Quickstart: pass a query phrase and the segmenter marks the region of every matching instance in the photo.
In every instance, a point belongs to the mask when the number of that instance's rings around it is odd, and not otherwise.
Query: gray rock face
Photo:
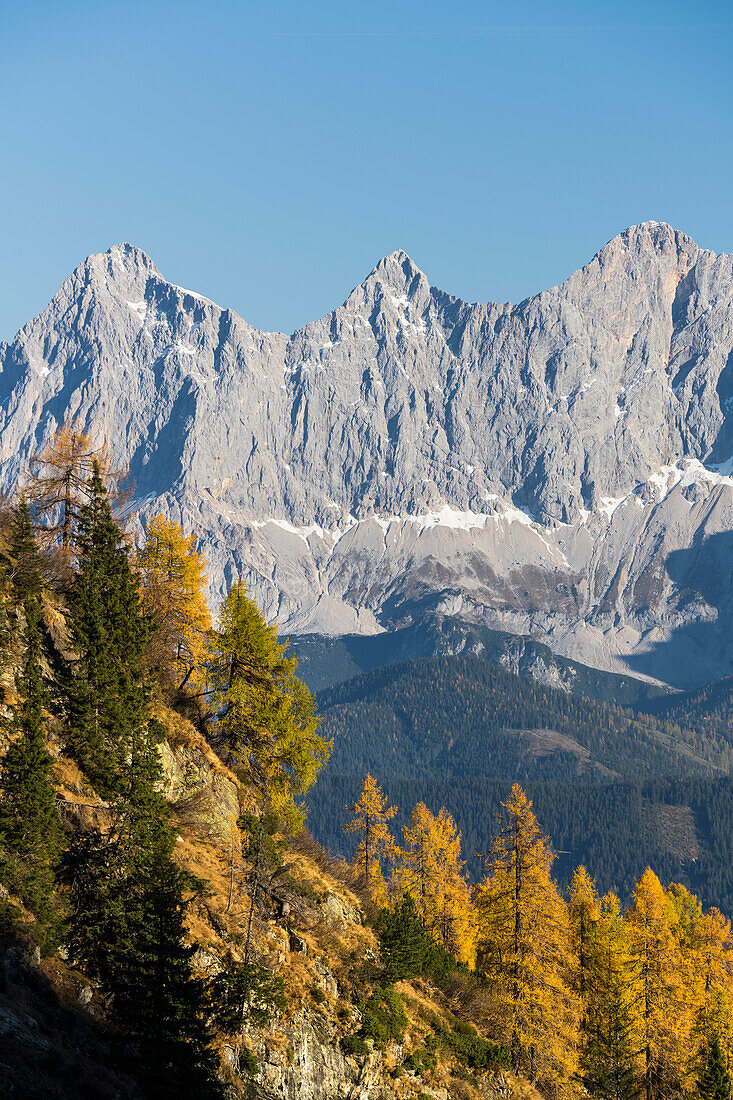
[[[688,685],[733,670],[731,643],[733,484],[725,465],[733,454],[733,256],[711,254],[666,224],[646,223],[619,235],[562,285],[519,304],[469,304],[435,289],[403,252],[385,258],[339,309],[290,336],[260,332],[208,300],[168,283],[141,250],[123,244],[83,262],[43,312],[0,349],[0,489],[14,487],[26,457],[70,415],[130,464],[142,517],[163,509],[198,533],[210,560],[213,597],[241,573],[264,609],[287,631],[373,632],[408,619],[425,606],[545,640],[559,652],[599,666]]]

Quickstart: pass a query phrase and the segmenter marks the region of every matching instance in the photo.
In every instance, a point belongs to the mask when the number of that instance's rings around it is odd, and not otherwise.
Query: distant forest
[[[651,865],[663,882],[678,881],[698,895],[705,906],[716,905],[726,912],[733,911],[733,779],[686,778],[614,783],[530,783],[527,788],[542,826],[559,856],[553,870],[561,887],[567,887],[578,864],[592,867],[599,891],[615,891],[624,903],[629,901],[634,884],[647,865]],[[461,829],[463,857],[475,882],[484,875],[483,855],[490,851],[497,813],[512,784],[471,777],[410,780],[389,777],[382,783],[387,799],[399,808],[392,831],[398,836],[416,802],[422,801],[436,813],[444,806]],[[327,771],[309,795],[309,826],[322,844],[352,859],[354,841],[342,831],[349,817],[347,808],[358,798],[362,777],[337,775]]]
[[[512,674],[486,660],[470,655],[405,662],[365,674],[317,694],[323,734],[335,743],[330,767],[331,773],[363,775],[365,771],[401,779],[465,775],[520,781],[567,781],[580,778],[642,778],[685,773],[709,775],[728,770],[731,759],[731,742],[722,729],[710,729],[703,721],[688,728],[673,720],[603,703]],[[553,738],[535,731],[552,731],[562,736]]]
[[[354,852],[342,828],[366,772],[374,775],[398,810],[395,826],[398,832],[417,801],[423,801],[436,813],[442,805],[453,815],[462,833],[464,858],[475,881],[484,873],[481,854],[490,851],[495,816],[513,781],[524,784],[558,855],[555,871],[561,885],[567,886],[578,863],[593,867],[601,891],[613,890],[627,901],[639,874],[650,864],[664,881],[680,881],[709,903],[733,911],[733,782],[730,778],[733,680],[725,680],[693,693],[641,702],[651,713],[596,701],[513,675],[484,658],[459,656],[403,662],[358,676],[318,694],[323,736],[334,740],[332,758],[309,798],[309,824],[321,843],[351,858]]]

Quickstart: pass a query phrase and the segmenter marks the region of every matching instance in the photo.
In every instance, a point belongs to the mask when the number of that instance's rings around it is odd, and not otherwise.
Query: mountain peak
[[[425,277],[421,270],[404,250],[399,248],[381,259],[373,270],[372,274],[377,273],[381,274],[385,273],[394,274],[409,281],[416,277]]]
[[[126,242],[122,242],[110,247],[106,252],[98,254],[88,258],[102,260],[112,265],[116,265],[126,270],[135,269],[141,269],[158,273],[158,269],[147,253],[136,245]]]
[[[616,243],[626,246],[632,243],[639,246],[643,246],[649,243],[655,248],[666,243],[678,243],[697,250],[698,247],[692,238],[688,235],[666,222],[648,220],[641,223],[632,225],[610,240],[606,248]]]
[[[80,278],[84,282],[101,282],[106,285],[126,285],[152,275],[160,277],[160,273],[151,258],[140,248],[127,242],[122,242],[110,247],[104,252],[90,254],[80,263],[71,276],[72,283]]]

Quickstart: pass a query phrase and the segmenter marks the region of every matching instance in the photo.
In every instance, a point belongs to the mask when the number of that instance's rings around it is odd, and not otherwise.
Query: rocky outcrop
[[[83,262],[46,309],[0,349],[0,488],[13,487],[28,454],[68,416],[111,443],[120,460],[129,460],[142,516],[163,509],[199,533],[211,564],[213,597],[241,573],[263,606],[287,631],[373,632],[408,621],[426,607],[545,640],[557,651],[589,663],[687,685],[731,670],[731,547],[733,484],[726,465],[733,454],[733,257],[708,252],[666,224],[646,223],[616,237],[566,282],[519,304],[468,304],[435,288],[402,251],[384,258],[341,307],[291,336],[257,331],[232,312],[166,281],[140,249],[123,244]]]

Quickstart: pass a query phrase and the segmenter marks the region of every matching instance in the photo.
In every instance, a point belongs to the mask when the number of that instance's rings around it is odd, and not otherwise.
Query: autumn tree
[[[646,1100],[658,1100],[683,1087],[690,1070],[689,1043],[692,1022],[689,999],[687,995],[683,956],[679,941],[675,935],[675,913],[674,906],[651,869],[647,868],[635,886],[633,905],[627,914],[630,937],[630,956],[634,969],[633,977],[629,984],[633,992],[632,1010],[634,1014],[643,1058],[644,1085]]]
[[[145,542],[135,561],[141,578],[143,607],[154,623],[150,645],[151,661],[170,681],[180,691],[201,667],[205,653],[207,632],[211,629],[211,619],[204,591],[207,582],[205,560],[196,550],[194,533],[185,536],[182,526],[162,515],[155,515],[147,525]]]
[[[398,894],[410,893],[427,928],[431,930],[446,949],[465,962],[473,961],[474,947],[473,912],[470,891],[463,869],[465,864],[461,857],[461,836],[451,815],[443,808],[435,816],[423,803],[419,803],[412,812],[410,823],[403,828],[404,843],[399,853],[394,879]]]
[[[349,808],[353,818],[345,825],[346,832],[355,832],[360,835],[355,862],[359,877],[368,890],[372,890],[383,881],[382,860],[393,859],[398,852],[387,823],[395,816],[397,810],[395,806],[388,806],[383,792],[372,776],[368,774],[364,781],[359,799]]]
[[[302,823],[303,815],[300,800],[315,780],[330,753],[331,744],[318,735],[319,720],[311,693],[295,674],[298,659],[288,657],[286,647],[278,642],[276,626],[267,623],[255,602],[248,597],[243,583],[238,580],[229,593],[219,614],[218,629],[211,632],[205,662],[213,720],[213,737],[244,780],[258,792],[262,805],[283,818],[296,828]]]
[[[541,1081],[568,1096],[574,1093],[577,1065],[578,1000],[571,987],[573,965],[567,907],[551,878],[552,853],[547,838],[542,837],[529,799],[519,785],[514,785],[509,799],[505,803],[487,865],[488,873],[478,893],[478,968],[494,986],[503,1005],[503,1037],[510,1048],[514,1068],[533,1081]]]
[[[680,978],[685,1003],[693,1022],[693,1029],[689,1043],[700,1051],[710,1042],[710,1036],[716,1036],[726,1059],[730,1060],[733,1053],[733,947],[730,922],[715,908],[704,913],[698,899],[681,884],[672,883],[666,892],[671,908],[672,933],[680,951]]]
[[[698,960],[699,980],[702,987],[695,1028],[700,1046],[704,1046],[706,1038],[712,1035],[717,1036],[728,1066],[733,1063],[733,941],[731,937],[731,923],[718,909],[713,908],[701,916],[698,939]]]
[[[31,457],[25,472],[25,489],[31,509],[36,519],[39,538],[50,544],[60,544],[62,562],[67,569],[71,562],[77,524],[82,506],[89,500],[89,489],[95,468],[113,503],[122,501],[127,496],[120,486],[126,471],[115,467],[109,447],[106,443],[97,445],[72,422],[66,422],[46,443],[42,449]]]

